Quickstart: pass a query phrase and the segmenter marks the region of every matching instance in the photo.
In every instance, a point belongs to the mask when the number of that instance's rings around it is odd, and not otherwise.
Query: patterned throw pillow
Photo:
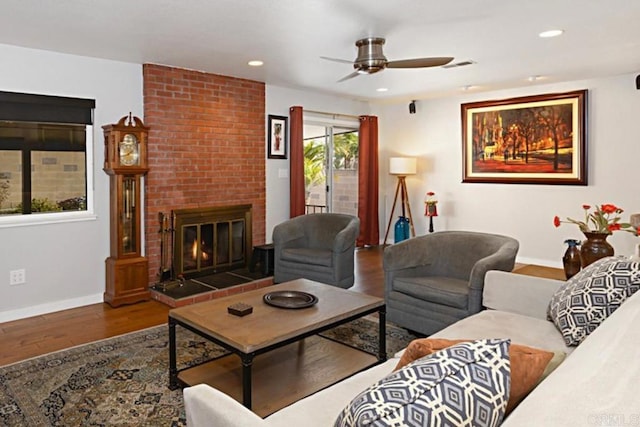
[[[552,352],[512,343],[509,348],[510,368],[510,392],[506,411],[507,415],[543,380],[555,370],[565,358],[566,354],[560,351]],[[471,340],[453,340],[438,338],[423,338],[413,340],[406,348],[394,370],[397,370],[416,360],[456,344]]]
[[[560,331],[567,345],[572,346],[578,345],[592,332],[630,296],[640,288],[640,262],[624,257],[607,257],[596,261],[574,276],[559,288],[550,300],[548,311],[548,317]]]
[[[509,339],[489,339],[461,343],[415,361],[399,370],[392,373],[355,397],[339,416],[333,427],[362,426],[423,426],[428,425],[483,426],[497,426],[502,422],[507,404],[510,386]]]

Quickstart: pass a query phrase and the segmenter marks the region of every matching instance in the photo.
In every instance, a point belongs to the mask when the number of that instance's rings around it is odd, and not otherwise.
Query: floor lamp
[[[390,164],[389,173],[397,176],[397,183],[393,205],[385,235],[384,244],[386,244],[388,236],[394,216],[394,214],[399,194],[401,199],[402,216],[408,218],[410,226],[411,237],[415,237],[415,233],[406,185],[406,176],[416,174],[416,158],[404,157],[392,157],[390,160]]]

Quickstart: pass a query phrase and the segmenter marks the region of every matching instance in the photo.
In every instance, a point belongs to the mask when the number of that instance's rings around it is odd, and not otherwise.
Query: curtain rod
[[[346,114],[334,113],[323,112],[321,111],[307,110],[303,109],[303,113],[309,113],[329,116],[335,119],[336,118],[341,117],[345,117],[359,120],[360,116]]]

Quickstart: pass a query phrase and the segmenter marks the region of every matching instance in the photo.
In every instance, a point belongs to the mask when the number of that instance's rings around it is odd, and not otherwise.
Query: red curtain
[[[379,245],[378,189],[378,121],[376,116],[360,116],[359,141],[358,214],[361,223],[360,234],[357,240],[357,246],[372,245]]]
[[[290,108],[289,116],[290,118],[290,219],[305,214],[305,193],[304,170],[303,124],[303,108],[299,106],[294,106]]]

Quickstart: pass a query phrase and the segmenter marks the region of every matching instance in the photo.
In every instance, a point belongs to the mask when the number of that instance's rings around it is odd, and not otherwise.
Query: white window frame
[[[86,193],[86,210],[24,214],[0,216],[0,228],[62,223],[84,221],[89,221],[97,219],[94,209],[94,193],[95,189],[94,180],[94,125],[85,125],[86,139],[85,147]]]

